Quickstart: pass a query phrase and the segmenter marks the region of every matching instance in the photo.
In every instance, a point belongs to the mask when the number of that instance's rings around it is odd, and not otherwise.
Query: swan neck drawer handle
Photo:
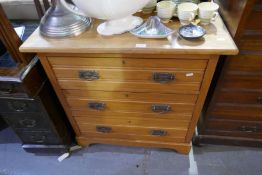
[[[85,71],[81,70],[80,72],[79,70],[79,78],[83,80],[91,81],[98,80],[100,77],[98,72],[94,70],[89,70]]]
[[[156,72],[151,76],[153,76],[153,80],[156,82],[164,84],[164,83],[168,83],[175,80],[175,74],[171,73],[163,72]]]
[[[112,129],[111,127],[103,126],[96,126],[96,131],[102,133],[109,133],[113,130]]]
[[[89,108],[92,109],[101,111],[105,109],[106,108],[106,104],[105,103],[95,102],[89,102],[88,105]]]
[[[170,107],[172,106],[166,105],[159,105],[155,104],[153,105],[152,106],[152,111],[158,113],[165,113],[170,112],[172,108]]]
[[[156,136],[162,136],[160,137],[165,136],[167,135],[167,131],[163,130],[159,129],[161,130],[151,130],[151,135]]]

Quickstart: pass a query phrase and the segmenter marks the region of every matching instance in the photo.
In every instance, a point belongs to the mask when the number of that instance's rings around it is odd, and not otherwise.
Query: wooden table
[[[207,34],[202,40],[188,41],[181,39],[176,33],[166,39],[141,39],[127,33],[121,35],[106,37],[98,35],[96,31],[97,24],[101,22],[96,19],[90,30],[77,37],[65,39],[50,39],[40,36],[38,30],[19,48],[23,52],[37,52],[43,66],[64,108],[75,131],[77,140],[80,145],[87,145],[95,143],[115,144],[137,146],[169,148],[174,149],[181,153],[188,153],[191,147],[191,140],[198,120],[215,70],[219,55],[234,55],[239,52],[220,17],[216,22],[206,27]],[[178,22],[174,21],[168,26],[176,30],[180,27]]]

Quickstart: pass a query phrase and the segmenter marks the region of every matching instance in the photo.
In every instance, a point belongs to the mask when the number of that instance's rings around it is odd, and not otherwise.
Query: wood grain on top
[[[202,40],[188,41],[180,38],[176,32],[173,35],[166,39],[146,39],[138,38],[129,33],[107,37],[99,35],[96,30],[97,26],[101,21],[95,19],[91,28],[79,36],[65,39],[52,39],[43,37],[39,33],[39,29],[36,30],[20,48],[21,52],[55,53],[116,53],[120,54],[125,53],[130,54],[134,53],[163,54],[202,54],[225,55],[234,55],[238,53],[238,50],[225,25],[220,17],[214,23],[203,27],[207,29],[207,33]],[[176,30],[180,27],[179,21],[176,19],[171,22],[167,25],[172,29]]]

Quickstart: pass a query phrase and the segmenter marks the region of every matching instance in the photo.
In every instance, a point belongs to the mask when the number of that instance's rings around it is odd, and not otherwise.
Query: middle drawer
[[[177,103],[167,103],[145,102],[125,101],[103,100],[79,99],[80,98],[78,98],[67,98],[68,103],[72,110],[79,110],[87,112],[100,111],[114,111],[127,112],[148,113],[155,113],[182,114],[186,114],[190,115],[194,112],[193,111],[195,105],[193,104]]]

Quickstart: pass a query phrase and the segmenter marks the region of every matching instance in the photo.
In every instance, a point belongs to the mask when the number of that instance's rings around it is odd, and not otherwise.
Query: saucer
[[[187,25],[186,25],[179,28],[178,32],[181,37],[187,40],[191,40],[198,39],[202,38],[206,33],[206,30],[200,26],[195,25],[191,24]]]
[[[138,37],[143,38],[166,38],[174,32],[173,30],[167,27],[162,23],[161,22],[159,17],[155,16],[151,16],[145,23],[138,27],[130,31],[130,33]]]

